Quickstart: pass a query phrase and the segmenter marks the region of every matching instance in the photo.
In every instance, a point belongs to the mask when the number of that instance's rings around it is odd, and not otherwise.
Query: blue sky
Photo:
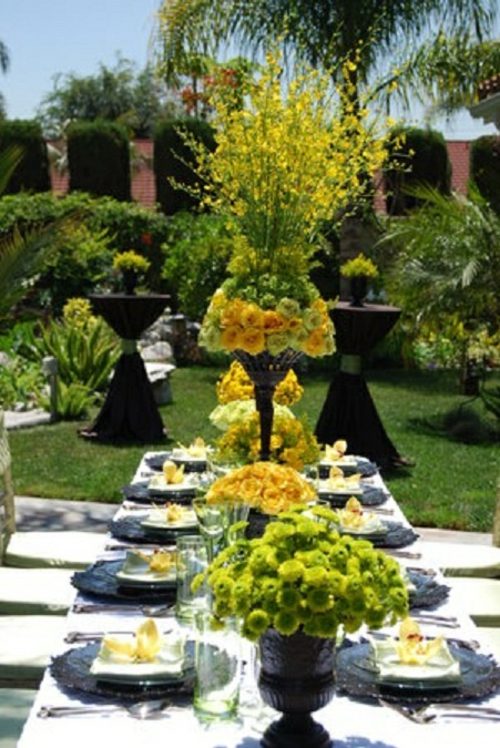
[[[154,14],[161,0],[54,0],[0,0],[0,39],[8,46],[11,62],[8,75],[0,75],[0,92],[5,96],[8,118],[29,118],[33,116],[43,96],[53,88],[52,79],[58,73],[75,73],[82,76],[96,74],[100,62],[113,67],[118,54],[135,61],[141,69],[148,60],[148,49]],[[442,131],[448,139],[472,139],[482,135],[497,132],[493,126],[485,126],[481,120],[474,120],[465,111],[448,124],[443,119],[433,123],[433,127]],[[414,124],[422,124],[421,113],[417,112],[413,119]]]

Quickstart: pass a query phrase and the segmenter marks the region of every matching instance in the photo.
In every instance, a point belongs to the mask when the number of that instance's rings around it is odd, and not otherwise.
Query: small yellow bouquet
[[[312,486],[293,468],[268,462],[258,462],[234,470],[214,482],[206,494],[207,503],[212,504],[237,503],[245,503],[265,514],[275,515],[294,507],[311,501],[316,498],[316,493]]]

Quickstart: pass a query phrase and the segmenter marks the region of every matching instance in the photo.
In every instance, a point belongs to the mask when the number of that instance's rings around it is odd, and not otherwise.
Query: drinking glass
[[[203,538],[197,535],[185,535],[178,538],[176,544],[176,563],[177,581],[176,616],[180,623],[189,624],[193,622],[195,612],[208,607],[208,590],[205,582],[193,592],[192,584],[196,576],[205,571],[208,565],[208,559],[207,550]]]
[[[220,542],[224,536],[226,524],[226,518],[224,506],[215,504],[208,504],[204,497],[198,497],[193,500],[192,504],[198,521],[200,531],[206,545],[209,563],[215,556]]]
[[[213,616],[207,611],[196,612],[194,620],[196,632],[195,659],[196,678],[193,703],[196,716],[203,723],[210,723],[216,720],[230,720],[236,717],[238,707],[241,675],[241,639],[238,632],[238,621],[234,618],[227,618],[224,623],[214,622]]]

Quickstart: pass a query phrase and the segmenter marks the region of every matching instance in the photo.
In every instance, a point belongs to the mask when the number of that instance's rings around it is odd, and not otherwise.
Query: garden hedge
[[[40,125],[36,121],[26,120],[6,120],[0,122],[0,152],[11,146],[19,146],[23,152],[21,160],[11,177],[5,190],[5,194],[12,194],[24,191],[42,192],[50,189],[50,179],[47,149]]]
[[[177,183],[191,187],[197,183],[198,179],[191,166],[196,161],[192,151],[182,138],[181,131],[185,132],[196,140],[203,142],[208,148],[213,149],[215,145],[213,129],[206,121],[192,118],[166,120],[157,124],[154,136],[154,167],[157,200],[166,215],[172,215],[181,210],[191,210],[199,204],[199,200],[181,188],[175,187],[170,180],[174,178]]]
[[[95,120],[90,122],[75,122],[68,128],[67,135],[68,164],[70,176],[69,191],[85,191],[97,196],[110,196],[120,200],[131,200],[130,153],[129,141],[127,131],[116,123],[103,120]]]
[[[428,129],[400,127],[392,131],[392,135],[404,135],[404,142],[397,148],[392,148],[392,163],[395,167],[386,170],[384,174],[384,184],[387,212],[391,215],[403,215],[418,205],[418,199],[405,193],[407,189],[423,184],[430,185],[444,194],[449,194],[451,185],[451,168],[445,139],[441,133]]]
[[[500,136],[492,135],[481,137],[471,143],[470,148],[470,170],[469,174],[470,178],[476,185],[483,196],[490,204],[492,209],[500,215]]]

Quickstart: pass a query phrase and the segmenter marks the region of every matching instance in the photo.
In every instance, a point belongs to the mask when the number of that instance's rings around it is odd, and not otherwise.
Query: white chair
[[[11,472],[11,457],[8,442],[7,430],[4,423],[4,413],[0,409],[0,479],[3,483],[3,494],[0,500],[3,504],[4,516],[3,528],[0,520],[0,565],[31,568],[52,567],[75,569],[82,569],[90,565],[104,548],[106,536],[104,533],[62,531],[24,532],[16,532],[15,507],[14,491]]]
[[[467,578],[446,578],[446,584],[450,586],[456,604],[471,617],[478,626],[495,628],[500,627],[500,580],[494,579],[483,579],[472,577]]]
[[[4,688],[0,693],[0,748],[15,748],[36,696],[37,691],[33,689],[16,689]]]
[[[45,669],[50,662],[50,658],[59,648],[67,629],[66,619],[59,616],[51,616],[22,615],[18,616],[0,616],[0,685],[2,689],[7,687],[28,688],[37,687],[41,681]],[[0,690],[0,703],[2,700],[4,691]]]
[[[438,568],[448,577],[463,577],[500,578],[500,548],[486,545],[422,541],[419,546],[423,556],[428,562],[430,567]]]

